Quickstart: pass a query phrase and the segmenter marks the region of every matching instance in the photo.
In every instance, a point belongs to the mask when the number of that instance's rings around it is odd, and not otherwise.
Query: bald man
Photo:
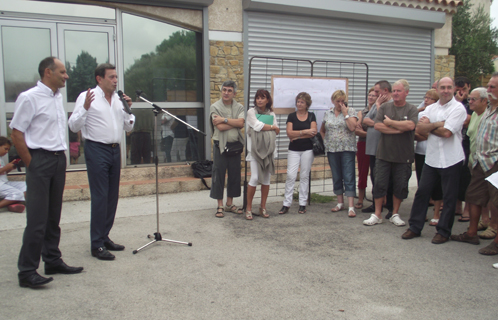
[[[435,245],[447,242],[451,234],[458,192],[458,187],[461,167],[465,159],[462,143],[462,128],[467,116],[465,107],[454,98],[455,85],[452,79],[445,77],[438,82],[437,89],[440,98],[438,102],[428,106],[420,115],[420,119],[415,130],[419,135],[428,136],[426,156],[419,185],[412,207],[409,222],[410,228],[402,235],[402,239],[411,239],[419,237],[424,226],[429,200],[433,191],[439,183],[442,187],[442,197],[444,205],[439,221],[436,227],[437,232],[432,241]]]

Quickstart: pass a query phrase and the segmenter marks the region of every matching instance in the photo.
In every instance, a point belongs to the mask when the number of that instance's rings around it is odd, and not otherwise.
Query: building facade
[[[349,89],[359,108],[367,85],[371,86],[379,79],[393,81],[403,77],[411,83],[410,102],[418,103],[435,78],[453,76],[454,58],[447,53],[451,45],[451,17],[462,1],[430,0],[369,1],[317,0],[142,0],[91,1],[87,0],[49,1],[0,0],[1,55],[0,78],[0,135],[10,136],[9,124],[17,95],[35,84],[37,79],[37,65],[42,58],[50,55],[57,56],[66,64],[70,78],[62,91],[67,115],[71,115],[77,95],[89,87],[94,87],[93,70],[98,63],[109,62],[117,66],[119,81],[118,87],[134,99],[134,110],[137,120],[134,131],[123,139],[121,146],[123,175],[139,167],[153,167],[150,152],[157,146],[160,166],[210,158],[211,142],[208,115],[210,104],[219,98],[220,84],[227,79],[236,80],[239,86],[236,99],[246,106],[254,89],[261,87],[270,89],[271,68],[250,68],[249,62],[254,56],[293,59],[356,62],[368,65],[368,73],[359,76],[358,87]],[[85,170],[83,144],[80,134],[68,131],[68,142],[71,147],[68,157],[68,176]],[[172,124],[162,115],[155,116],[148,104],[137,98],[136,90],[141,90],[144,97],[205,132],[206,136],[197,133],[179,122]],[[346,70],[324,70],[319,76],[355,76]],[[133,135],[150,135],[150,145],[134,144]]]

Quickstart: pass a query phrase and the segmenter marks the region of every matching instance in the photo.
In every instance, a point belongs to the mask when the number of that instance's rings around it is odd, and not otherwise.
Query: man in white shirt
[[[96,87],[81,93],[77,99],[74,111],[69,120],[69,127],[74,133],[81,130],[85,143],[84,150],[91,196],[91,223],[90,227],[91,243],[91,252],[93,256],[101,260],[112,260],[116,257],[107,250],[122,251],[125,247],[115,243],[108,237],[114,221],[118,200],[121,162],[120,143],[123,138],[123,129],[128,132],[133,129],[135,117],[131,114],[126,113],[118,95],[115,91],[117,86],[117,74],[114,66],[110,64],[101,64],[95,69]],[[128,96],[124,95],[126,102],[131,106],[131,100]]]
[[[59,89],[65,86],[65,81],[69,78],[63,63],[54,57],[48,57],[41,61],[38,69],[41,79],[36,86],[20,94],[17,99],[13,118],[10,125],[12,132],[11,137],[19,155],[26,166],[26,210],[27,222],[23,237],[23,242],[19,256],[18,269],[19,286],[32,288],[44,285],[52,281],[53,277],[45,278],[37,273],[41,256],[45,264],[45,274],[72,274],[81,272],[84,267],[70,267],[63,262],[59,248],[59,244],[61,231],[59,225],[61,214],[63,193],[65,184],[66,163],[65,150],[67,150],[66,135],[66,117]]]
[[[455,87],[452,79],[447,77],[440,80],[437,88],[440,100],[426,108],[421,114],[420,120],[416,128],[417,133],[424,136],[428,136],[425,162],[420,181],[414,200],[409,221],[410,227],[402,236],[403,239],[411,239],[419,237],[424,226],[429,200],[433,190],[438,183],[442,185],[444,206],[438,223],[436,227],[437,232],[431,242],[435,244],[440,244],[448,241],[453,225],[461,167],[465,158],[462,146],[462,128],[467,116],[465,107],[453,97]]]

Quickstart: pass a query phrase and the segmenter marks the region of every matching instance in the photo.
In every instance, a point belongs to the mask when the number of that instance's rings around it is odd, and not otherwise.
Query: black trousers
[[[447,168],[434,168],[425,164],[422,171],[422,175],[420,181],[413,203],[409,220],[410,230],[418,234],[420,234],[424,226],[429,200],[434,189],[438,186],[439,181],[443,191],[443,201],[444,205],[440,217],[439,221],[436,227],[437,233],[447,238],[451,235],[451,231],[453,224],[459,185],[460,173],[462,162],[456,164]]]
[[[18,260],[19,278],[23,279],[35,273],[39,266],[41,256],[46,265],[56,266],[62,263],[59,246],[61,231],[59,225],[61,213],[66,170],[66,157],[63,151],[54,152],[41,149],[31,149],[30,151],[32,158],[30,165],[26,170],[26,182],[27,186],[26,197],[26,209],[27,223],[23,237],[23,241]]]
[[[91,250],[104,246],[104,242],[109,240],[108,236],[113,225],[115,217],[119,194],[120,170],[121,166],[120,149],[119,144],[112,145],[95,142],[90,140],[86,140],[85,147],[85,158],[87,166],[87,172],[91,197],[91,217],[90,228]]]
[[[220,153],[217,141],[213,145],[213,163],[212,182],[211,186],[210,197],[218,200],[223,198],[225,182],[225,174],[228,173],[227,184],[227,197],[239,197],[241,194],[241,155],[228,156]]]

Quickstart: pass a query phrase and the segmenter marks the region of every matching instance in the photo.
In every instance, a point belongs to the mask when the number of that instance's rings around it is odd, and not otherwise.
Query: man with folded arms
[[[378,111],[375,121],[374,128],[381,133],[376,155],[375,174],[375,183],[373,189],[373,193],[375,205],[375,213],[370,216],[370,218],[363,221],[364,225],[371,226],[382,223],[382,218],[381,213],[384,200],[388,193],[389,181],[392,176],[393,180],[393,214],[388,220],[396,226],[402,226],[406,224],[400,217],[398,213],[402,200],[408,196],[408,184],[412,171],[412,164],[414,161],[414,131],[418,117],[418,111],[416,107],[406,101],[409,91],[409,84],[405,79],[400,79],[393,84],[392,89],[392,95],[393,101],[382,104]]]
[[[115,256],[107,250],[121,251],[126,248],[122,245],[116,244],[108,237],[114,222],[118,202],[121,160],[120,143],[123,137],[123,129],[129,132],[134,128],[135,116],[124,111],[122,102],[115,91],[117,86],[117,73],[113,65],[107,63],[98,65],[95,71],[96,88],[82,92],[77,99],[74,111],[69,120],[69,127],[74,133],[81,130],[85,143],[85,158],[91,197],[91,220],[90,225],[91,247],[91,255],[101,260],[114,260]],[[124,94],[125,101],[131,106],[131,99]]]
[[[53,57],[48,57],[40,62],[38,71],[41,79],[36,86],[20,94],[16,102],[13,118],[10,125],[12,132],[11,137],[16,148],[26,167],[26,212],[27,222],[23,237],[23,242],[19,256],[18,265],[19,270],[18,277],[20,286],[34,288],[44,285],[52,281],[52,277],[46,278],[37,273],[41,256],[45,264],[45,275],[60,273],[65,274],[80,273],[84,267],[71,267],[65,264],[61,257],[59,246],[61,231],[59,225],[61,213],[66,170],[66,161],[65,150],[67,150],[66,135],[67,122],[62,100],[62,96],[59,89],[64,87],[68,76],[64,64],[59,60]]]
[[[468,230],[462,234],[458,235],[452,235],[451,239],[455,241],[465,242],[477,245],[480,243],[477,231],[482,208],[486,206],[490,200],[495,207],[498,207],[498,190],[489,182],[485,180],[489,176],[498,171],[498,114],[497,110],[498,104],[498,72],[494,72],[487,85],[487,89],[489,104],[481,119],[476,136],[471,175],[471,181],[467,190],[466,196],[466,200],[469,204],[470,218],[470,224]],[[481,254],[491,255],[498,254],[498,235],[488,246],[479,250]]]
[[[439,96],[439,101],[427,107],[422,113],[416,129],[418,134],[428,137],[425,161],[419,185],[413,203],[409,222],[410,228],[402,235],[402,239],[412,239],[419,236],[424,226],[429,200],[434,189],[441,183],[443,193],[442,197],[444,205],[440,218],[436,227],[437,232],[431,242],[435,244],[441,244],[448,241],[453,224],[458,191],[461,167],[465,159],[462,143],[462,129],[466,116],[466,111],[464,106],[454,98],[454,84],[451,78],[446,77],[439,80],[437,88]]]

